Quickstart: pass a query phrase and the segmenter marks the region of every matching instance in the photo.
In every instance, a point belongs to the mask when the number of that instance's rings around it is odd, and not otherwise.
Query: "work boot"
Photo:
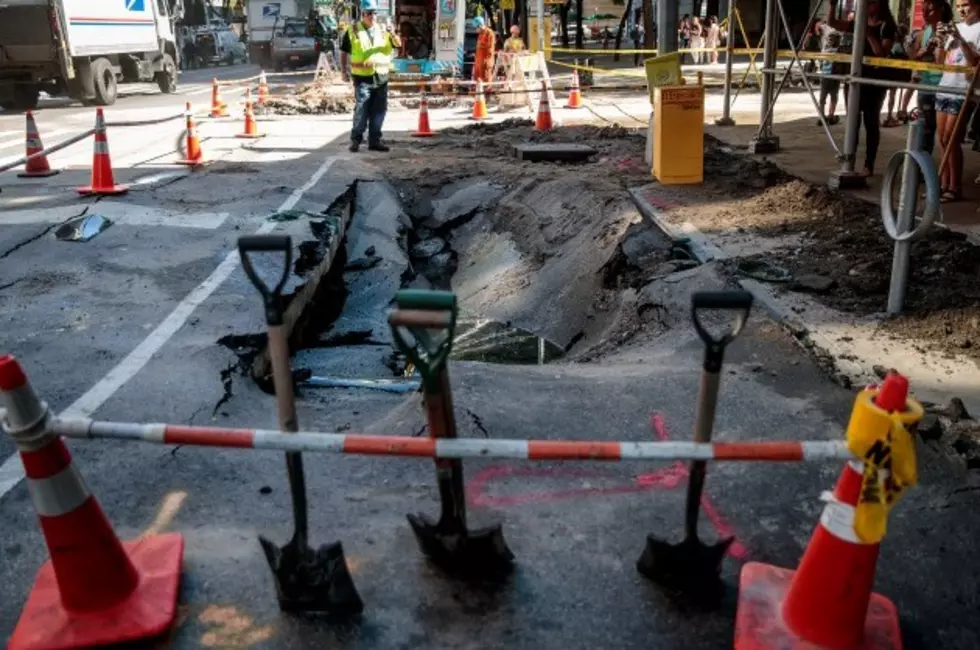
[[[360,143],[356,142],[352,142],[349,146],[349,151],[353,153],[357,153],[358,152],[360,147]]]
[[[368,148],[370,151],[381,152],[389,152],[391,148],[382,143],[370,144]]]

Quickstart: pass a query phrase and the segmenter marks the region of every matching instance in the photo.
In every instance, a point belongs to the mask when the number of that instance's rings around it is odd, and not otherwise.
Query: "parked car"
[[[309,35],[308,24],[306,20],[288,20],[276,31],[271,43],[271,51],[274,69],[278,72],[282,72],[286,68],[294,69],[317,63],[318,49],[316,39]]]

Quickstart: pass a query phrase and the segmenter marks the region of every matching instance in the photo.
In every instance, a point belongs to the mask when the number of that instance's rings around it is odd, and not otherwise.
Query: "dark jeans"
[[[351,135],[351,142],[358,144],[362,142],[365,130],[368,130],[368,143],[370,147],[381,144],[382,129],[387,110],[388,88],[387,81],[379,85],[372,80],[362,81],[355,79],[354,84],[355,105]]]
[[[873,171],[875,164],[880,141],[880,115],[887,93],[887,88],[867,85],[860,88],[859,111],[864,126],[866,137],[866,149],[865,168]]]
[[[833,79],[821,79],[820,84],[819,100],[818,102],[822,113],[826,114],[824,110],[828,97],[835,106],[839,97],[840,81]]]
[[[936,96],[934,93],[924,93],[920,91],[917,94],[917,106],[924,120],[924,126],[921,132],[920,150],[932,154],[935,147],[936,133],[937,129]]]

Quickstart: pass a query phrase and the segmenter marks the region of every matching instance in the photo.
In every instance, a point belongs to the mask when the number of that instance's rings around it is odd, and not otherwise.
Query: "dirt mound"
[[[286,96],[269,98],[266,103],[268,110],[280,115],[315,114],[351,114],[356,104],[351,89],[346,86],[311,86],[304,87],[299,93]]]

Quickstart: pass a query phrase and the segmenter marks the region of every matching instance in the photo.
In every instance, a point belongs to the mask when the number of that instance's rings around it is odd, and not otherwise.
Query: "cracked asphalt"
[[[70,444],[76,462],[122,538],[163,531],[181,531],[187,542],[177,623],[169,635],[146,647],[297,648],[731,648],[739,566],[748,559],[794,567],[821,512],[819,494],[833,484],[839,466],[716,464],[709,468],[703,536],[734,534],[738,541],[724,565],[725,597],[718,611],[684,610],[636,574],[634,564],[649,533],[680,540],[684,490],[669,465],[467,462],[466,469],[471,525],[500,521],[519,568],[501,590],[476,589],[446,578],[421,558],[404,514],[438,511],[433,468],[427,461],[307,455],[313,542],[341,540],[366,609],[361,621],[343,625],[280,613],[257,534],[285,543],[291,533],[288,492],[281,454],[95,441]],[[52,181],[31,184],[0,174],[0,328],[3,351],[17,355],[51,408],[111,420],[276,427],[275,402],[245,374],[239,353],[262,339],[262,302],[236,262],[235,239],[260,230],[290,233],[297,245],[314,237],[306,220],[272,223],[266,218],[281,207],[321,211],[355,181],[379,181],[381,158],[344,154],[347,116],[308,117],[260,122],[270,136],[253,144],[233,139],[238,123],[212,123],[205,148],[218,158],[210,167],[187,174],[173,165],[173,128],[145,128],[132,158],[127,136],[109,133],[111,151],[121,142],[119,176],[138,182],[127,197],[84,201],[71,192],[86,170],[71,168]],[[589,363],[509,366],[459,362],[450,370],[461,437],[629,440],[690,439],[703,349],[687,319],[691,291],[726,285],[711,266],[666,277],[644,289],[661,309],[666,333]],[[971,475],[928,447],[920,449],[921,482],[893,512],[875,587],[898,604],[907,648],[978,648],[977,564],[973,562],[977,492]],[[757,310],[727,358],[717,419],[717,438],[727,440],[840,438],[854,395],[829,382],[793,340]],[[344,344],[299,351],[293,366],[353,376],[389,376],[379,308],[401,258],[390,246],[395,214],[365,186],[348,233],[346,257],[357,260],[372,246],[386,258],[368,271],[347,273],[350,293],[340,322],[371,333],[365,345]],[[16,459],[0,472],[0,639],[10,635],[37,570],[47,556],[25,485],[9,472]],[[364,391],[308,388],[299,391],[298,418],[303,429],[423,435],[419,398]],[[49,235],[52,226],[86,209],[117,221],[89,243],[60,242]],[[407,149],[414,115],[395,111],[389,121],[392,142]],[[138,107],[164,111],[173,102],[140,96]],[[440,121],[465,120],[458,110],[433,113]],[[9,440],[0,439],[0,463],[14,451]]]

